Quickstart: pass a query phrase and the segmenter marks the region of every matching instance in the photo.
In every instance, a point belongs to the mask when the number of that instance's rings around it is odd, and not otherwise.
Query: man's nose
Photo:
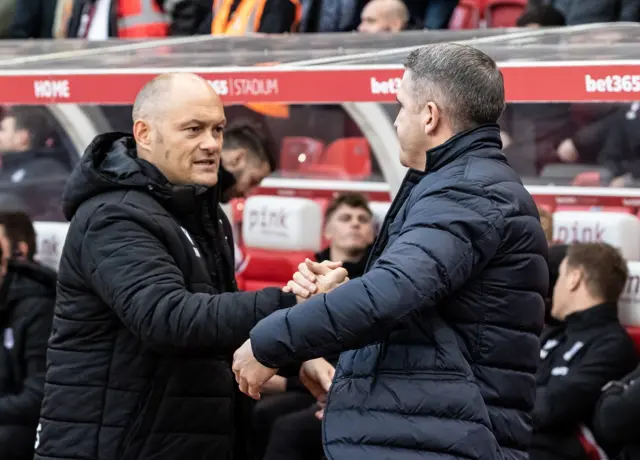
[[[205,136],[200,145],[200,149],[211,152],[219,150],[220,145],[222,141],[214,135],[208,132]]]

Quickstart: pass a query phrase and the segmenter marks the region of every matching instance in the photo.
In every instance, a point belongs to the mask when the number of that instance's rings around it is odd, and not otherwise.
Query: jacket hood
[[[54,271],[44,266],[34,262],[24,261],[12,259],[9,262],[7,273],[0,289],[0,308],[15,301],[19,301],[29,297],[35,297],[37,296],[54,298],[56,294],[57,275]]]
[[[210,188],[198,185],[177,186],[170,183],[158,169],[147,161],[137,158],[135,141],[132,136],[124,133],[114,132],[97,136],[88,147],[66,184],[62,199],[63,212],[66,218],[70,221],[82,203],[99,194],[117,190],[143,190],[166,204],[171,202],[169,207],[189,212],[198,201],[198,197],[210,197],[215,201],[219,201],[219,191],[217,187]]]

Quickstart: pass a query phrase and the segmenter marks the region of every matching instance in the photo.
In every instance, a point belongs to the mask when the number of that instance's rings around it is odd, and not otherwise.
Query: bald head
[[[190,73],[167,73],[158,76],[146,83],[136,96],[132,112],[134,123],[137,119],[151,121],[157,119],[164,114],[169,107],[174,107],[178,99],[182,101],[195,98],[211,98],[213,104],[222,104],[218,95],[208,82],[200,76]]]
[[[409,12],[405,4],[402,0],[370,0],[363,10],[361,17],[361,23],[358,30],[361,32],[373,33],[386,32],[397,32],[405,29],[409,21]]]

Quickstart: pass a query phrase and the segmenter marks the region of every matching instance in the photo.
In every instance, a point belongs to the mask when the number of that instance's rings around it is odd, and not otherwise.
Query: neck
[[[570,309],[565,313],[565,318],[572,314],[587,310],[592,307],[605,303],[604,299],[599,298],[586,294],[581,295],[577,295],[570,303]]]
[[[353,251],[349,251],[334,247],[330,247],[330,260],[337,261],[355,263],[359,262],[365,254],[365,249]]]

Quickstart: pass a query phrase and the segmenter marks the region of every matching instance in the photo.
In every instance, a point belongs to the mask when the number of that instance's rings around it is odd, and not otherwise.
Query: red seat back
[[[363,179],[371,175],[371,153],[368,141],[363,137],[352,137],[339,139],[331,143],[324,152],[319,161],[310,164],[302,163],[300,169],[301,172],[324,176],[338,179],[351,180],[356,180]]]
[[[640,355],[640,327],[632,326],[627,326],[626,329],[628,333],[632,339],[635,345],[639,355]]]
[[[482,10],[471,0],[460,0],[453,13],[449,22],[448,28],[453,30],[474,29],[479,27]]]
[[[297,173],[304,165],[314,164],[319,162],[324,152],[325,146],[324,142],[314,138],[306,137],[284,137],[282,140],[280,156],[280,169],[285,173]]]
[[[517,20],[523,13],[527,5],[527,0],[488,0],[485,12],[485,17],[487,21],[487,27],[493,28],[508,27],[515,27]]]
[[[246,267],[239,277],[242,281],[245,290],[254,290],[261,289],[265,287],[283,287],[292,277],[297,270],[298,265],[307,258],[315,259],[315,254],[311,251],[300,251],[288,252],[249,248],[245,248],[244,252]]]

